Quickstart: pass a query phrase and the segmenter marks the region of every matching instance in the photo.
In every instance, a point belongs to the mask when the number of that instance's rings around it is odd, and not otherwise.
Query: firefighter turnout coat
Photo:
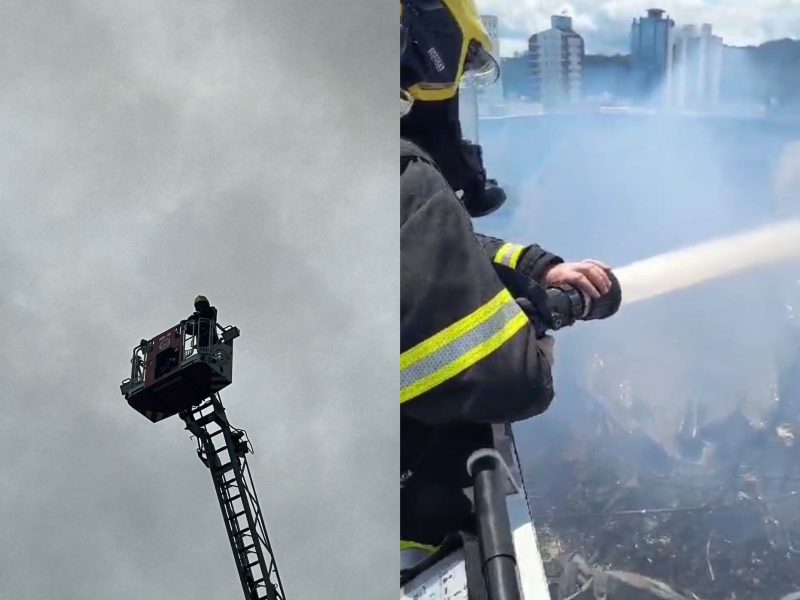
[[[547,265],[561,260],[534,247],[523,247],[475,235],[468,213],[426,153],[409,142],[401,142],[401,534],[407,547],[435,547],[449,532],[469,528],[471,506],[461,490],[467,486],[465,460],[473,450],[491,445],[491,424],[520,420],[543,412],[554,398],[550,365],[537,340],[536,326],[515,296],[515,274],[534,279]]]
[[[537,342],[537,331],[512,292],[498,273],[500,267],[516,268],[525,248],[490,238],[478,238],[472,228],[470,217],[431,160],[410,142],[403,142],[401,164],[401,400],[404,412],[425,423],[436,424],[458,421],[505,422],[522,419],[541,413],[549,404],[553,395],[550,367]],[[487,251],[494,256],[494,263],[488,259]],[[535,271],[535,259],[529,268]]]

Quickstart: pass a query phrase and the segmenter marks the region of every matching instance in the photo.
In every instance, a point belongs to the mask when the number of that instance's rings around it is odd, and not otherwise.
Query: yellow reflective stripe
[[[400,548],[401,552],[408,550],[418,550],[432,554],[438,549],[438,546],[434,546],[415,542],[411,541],[401,540],[400,544]]]
[[[401,390],[401,403],[406,402],[434,388],[469,368],[499,348],[528,323],[527,317],[521,313],[512,320],[508,322],[502,330],[489,339],[446,367],[413,384]]]
[[[500,248],[495,255],[493,262],[497,264],[508,266],[513,269],[516,268],[522,253],[526,247],[518,244],[510,243],[505,243]]]
[[[507,290],[503,289],[498,295],[474,312],[401,355],[401,385],[400,402],[404,403],[443,383],[469,368],[498,349],[530,322]]]
[[[491,300],[472,313],[464,317],[433,336],[401,354],[400,363],[401,371],[410,367],[436,352],[490,318],[500,310],[508,301],[513,299],[508,290],[504,289]]]
[[[512,244],[510,243],[504,243],[499,249],[495,255],[493,262],[500,264],[504,264],[504,259],[507,253],[511,250]]]

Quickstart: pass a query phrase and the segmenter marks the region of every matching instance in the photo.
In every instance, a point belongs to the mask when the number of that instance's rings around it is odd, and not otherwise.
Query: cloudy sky
[[[396,119],[395,91],[396,25],[379,3],[248,0],[145,0],[0,2],[0,193],[4,216],[0,224],[0,308],[6,333],[0,351],[2,391],[0,502],[0,597],[30,600],[53,598],[164,600],[239,598],[241,593],[209,475],[195,455],[193,443],[177,418],[154,425],[127,407],[117,385],[128,374],[131,347],[186,317],[196,293],[206,293],[218,307],[221,322],[239,325],[233,385],[223,395],[232,423],[248,430],[256,451],[250,462],[289,599],[379,598],[396,575],[397,513],[397,305],[399,288],[396,213]]]
[[[632,19],[645,14],[649,7],[665,8],[677,24],[702,23],[707,22],[712,24],[716,33],[723,36],[726,44],[733,45],[759,44],[767,40],[787,37],[800,38],[800,0],[666,0],[659,2],[640,0],[574,0],[570,2],[559,0],[478,0],[479,10],[500,16],[504,34],[501,43],[501,54],[508,55],[525,48],[527,37],[533,33],[548,28],[550,15],[566,13],[573,16],[575,29],[585,36],[588,53],[628,53],[628,37]]]

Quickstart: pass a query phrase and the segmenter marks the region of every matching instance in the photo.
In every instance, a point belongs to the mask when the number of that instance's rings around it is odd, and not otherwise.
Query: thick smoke
[[[481,229],[522,241],[535,241],[568,259],[599,258],[615,266],[773,222],[778,212],[776,184],[781,159],[800,130],[785,124],[739,119],[584,114],[487,121],[480,128],[490,172],[514,190],[509,209],[476,225]],[[700,401],[707,419],[715,419],[744,406],[755,420],[764,415],[773,399],[770,393],[789,340],[785,287],[791,270],[768,267],[628,307],[612,320],[579,326],[558,336],[556,357],[560,396],[549,418],[570,418],[573,406],[566,390],[578,385],[603,398],[617,418],[649,432],[670,448],[688,402]]]
[[[787,374],[800,360],[797,312],[800,308],[797,260],[733,273],[740,265],[759,260],[743,245],[728,256],[730,276],[624,306],[611,320],[580,324],[556,335],[556,400],[548,413],[515,427],[535,514],[609,511],[613,507],[644,508],[638,498],[657,507],[720,501],[719,488],[694,488],[691,501],[669,487],[653,487],[646,477],[675,477],[675,467],[696,473],[700,480],[738,466],[738,454],[752,450],[753,436],[759,436],[760,450],[796,443],[796,382]],[[571,261],[591,257],[617,266],[794,218],[799,214],[800,125],[798,121],[668,114],[572,114],[481,121],[480,131],[489,173],[509,187],[508,207],[476,223],[476,229],[523,243],[535,242]],[[614,548],[630,558],[613,565],[667,579],[678,557],[701,561],[707,539],[692,540],[692,528],[670,531],[664,558],[652,559],[637,550],[635,535],[658,522],[620,523],[603,539],[604,522],[575,521],[573,531],[596,531],[598,543],[577,549],[598,554],[598,560],[613,562]],[[710,515],[712,535],[729,536],[716,561],[734,560],[744,543],[762,544],[758,527],[748,533]],[[798,476],[790,462],[758,463],[745,467],[768,480]],[[736,581],[726,583],[687,573],[676,579],[691,588],[701,582],[706,590],[743,590]],[[784,505],[783,526],[796,520],[796,504]],[[767,598],[757,586],[751,598]],[[749,571],[749,557],[737,563]],[[698,265],[685,264],[686,274]],[[791,580],[791,568],[782,577]]]
[[[550,497],[570,498],[572,477],[593,478],[585,469],[601,454],[617,471],[620,498],[624,493],[626,479],[636,483],[639,471],[658,472],[665,459],[705,469],[712,449],[725,454],[743,443],[749,427],[780,443],[778,435],[789,444],[799,432],[774,427],[782,396],[790,396],[784,372],[799,360],[796,312],[800,307],[798,261],[760,267],[626,306],[611,320],[582,324],[556,335],[556,400],[547,414],[517,426],[517,440],[533,496],[538,490]],[[569,260],[594,257],[616,266],[794,218],[799,214],[800,122],[784,119],[679,115],[653,111],[623,114],[569,114],[481,120],[480,132],[489,174],[507,186],[511,196],[506,208],[476,224],[476,229],[524,243],[535,242]],[[732,272],[741,264],[759,260],[741,246],[720,266]],[[738,419],[747,424],[745,430],[715,425]],[[533,507],[546,513],[564,510],[564,506],[541,505]],[[672,500],[666,494],[655,502],[670,507]],[[700,492],[699,502],[717,500]],[[565,464],[577,470],[565,477]],[[667,563],[653,566],[668,571]]]

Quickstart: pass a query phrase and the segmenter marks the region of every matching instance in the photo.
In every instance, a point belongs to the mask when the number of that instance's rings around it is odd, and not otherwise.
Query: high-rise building
[[[504,97],[507,99],[524,100],[531,100],[533,97],[533,77],[531,72],[530,63],[529,52],[525,51],[514,56],[502,58],[501,69],[503,76],[502,82]]]
[[[583,38],[573,30],[571,17],[560,15],[551,17],[551,28],[533,35],[529,39],[530,66],[533,77],[535,98],[547,108],[561,107],[576,104],[581,101],[582,68],[585,51]]]
[[[670,58],[671,47],[670,43],[671,31],[676,23],[666,15],[664,10],[654,8],[647,11],[647,16],[633,20],[631,31],[631,64],[633,83],[633,92],[643,99],[658,100],[662,98]]]
[[[718,105],[722,65],[723,47],[722,37],[713,35],[711,24],[705,24],[698,28],[693,25],[684,26],[671,37],[671,61],[668,80],[669,101],[672,106],[685,109],[708,109]]]

